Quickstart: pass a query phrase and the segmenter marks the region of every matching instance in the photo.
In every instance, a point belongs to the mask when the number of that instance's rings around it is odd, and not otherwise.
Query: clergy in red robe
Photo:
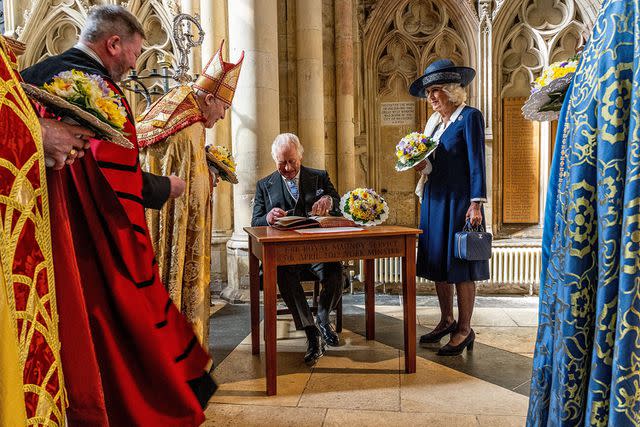
[[[76,426],[123,426],[128,425],[179,426],[196,426],[204,421],[203,408],[216,387],[206,371],[211,360],[199,343],[191,327],[174,305],[161,282],[145,220],[144,204],[147,197],[140,168],[134,120],[128,105],[116,83],[135,63],[142,46],[144,31],[134,16],[120,6],[107,5],[91,9],[77,46],[26,69],[22,74],[27,82],[41,86],[61,72],[73,69],[102,77],[113,91],[121,96],[128,115],[124,131],[136,149],[127,149],[106,141],[93,140],[85,156],[67,169],[50,174],[50,190],[54,262],[59,293],[60,330],[63,365],[65,369],[70,404],[68,414],[70,424]]]

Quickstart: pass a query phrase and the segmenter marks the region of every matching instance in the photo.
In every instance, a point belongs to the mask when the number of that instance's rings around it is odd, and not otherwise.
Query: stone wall
[[[410,82],[434,59],[445,57],[478,70],[478,77],[469,90],[469,104],[480,108],[486,119],[486,157],[489,199],[485,211],[496,238],[540,238],[541,224],[508,225],[503,223],[502,202],[504,169],[502,128],[504,121],[502,99],[527,95],[531,83],[543,66],[571,55],[585,41],[599,6],[599,0],[322,0],[320,4],[301,0],[242,0],[245,9],[225,0],[132,0],[122,3],[140,18],[149,36],[137,67],[139,72],[156,68],[163,61],[174,63],[175,46],[169,35],[173,16],[180,10],[205,14],[208,50],[225,36],[231,61],[237,58],[242,48],[251,50],[241,77],[243,100],[231,109],[237,124],[230,119],[218,124],[208,137],[217,144],[232,146],[242,162],[244,186],[221,189],[214,216],[215,282],[230,285],[226,294],[241,299],[246,295],[246,239],[241,228],[249,219],[255,181],[273,168],[268,146],[276,132],[309,132],[299,117],[316,114],[321,106],[324,122],[321,141],[302,141],[313,145],[313,152],[322,153],[322,159],[309,159],[314,165],[328,169],[336,186],[368,186],[384,193],[392,207],[389,224],[416,225],[419,210],[413,192],[416,178],[412,171],[399,174],[393,170],[393,146],[406,132],[423,128],[427,116],[426,103],[409,97],[405,91]],[[102,0],[2,0],[5,32],[17,36],[28,45],[20,64],[25,67],[47,56],[57,54],[75,43],[88,9]],[[298,44],[301,37],[317,37],[314,28],[299,25],[298,6],[318,8],[322,17],[321,50],[312,60],[321,60],[321,94],[300,93],[301,75],[301,65],[311,66]],[[540,160],[539,210],[543,213],[553,132],[553,127],[543,123],[539,128]],[[413,121],[397,126],[381,126],[380,113],[383,102],[414,103]],[[336,7],[344,7],[348,1],[353,13],[350,49],[338,43]],[[248,35],[266,34],[265,25],[278,31],[270,42],[276,53],[274,60],[257,45],[252,47]],[[337,87],[342,68],[337,65],[337,50],[353,65],[351,78],[346,79],[350,95]],[[340,123],[352,123],[352,141],[345,144],[341,137]],[[339,115],[338,102],[353,100],[353,112]],[[190,58],[195,68],[206,54],[197,49]],[[258,145],[249,147],[245,135],[255,135],[260,141]],[[264,74],[273,61],[277,62],[274,75]],[[145,106],[140,99],[130,99],[138,111]],[[277,117],[277,126],[264,124],[268,117]],[[343,151],[353,156],[339,167]],[[276,106],[261,104],[266,99],[277,99]],[[265,110],[276,107],[276,114],[261,116]],[[223,247],[235,229],[227,253]],[[308,112],[310,101],[322,101]],[[274,90],[268,83],[278,78]]]

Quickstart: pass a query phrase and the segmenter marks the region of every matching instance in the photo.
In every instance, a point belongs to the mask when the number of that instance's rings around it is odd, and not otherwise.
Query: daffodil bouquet
[[[565,61],[553,63],[543,69],[542,73],[533,83],[530,97],[526,102],[522,109],[525,118],[538,121],[547,121],[557,119],[569,86],[577,69],[579,60],[579,56],[575,56]]]
[[[435,140],[419,132],[413,132],[403,137],[396,146],[396,155],[397,161],[395,167],[397,171],[404,171],[410,169],[423,160],[437,148],[438,142]]]
[[[127,119],[126,111],[120,98],[114,91],[110,89],[105,81],[99,75],[87,74],[76,69],[62,72],[55,76],[51,82],[44,85],[43,88],[48,92],[61,98],[85,111],[89,112],[103,122],[121,132]]]
[[[341,198],[340,205],[341,212],[345,218],[352,220],[358,225],[371,226],[380,224],[387,219],[389,210],[386,201],[372,189],[362,188],[357,188],[347,193]]]
[[[232,155],[224,146],[217,146],[209,145],[211,146],[206,146],[207,160],[212,166],[216,168],[221,179],[234,184],[239,183],[236,174],[236,164]]]

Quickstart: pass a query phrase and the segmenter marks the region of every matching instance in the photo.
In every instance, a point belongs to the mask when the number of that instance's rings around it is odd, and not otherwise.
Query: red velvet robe
[[[18,84],[20,77],[16,70],[16,58],[4,38],[0,37],[0,285],[5,287],[0,293],[0,311],[10,323],[0,327],[0,353],[12,351],[15,357],[7,358],[1,357],[3,364],[0,371],[0,425],[41,425],[56,426],[64,424],[66,401],[62,372],[54,280],[49,218],[49,203],[47,198],[42,140],[38,120],[28,99]],[[15,374],[21,381],[13,384],[9,375]]]
[[[66,373],[70,405],[68,412],[69,423],[74,426],[194,426],[204,422],[204,415],[193,388],[207,388],[206,397],[211,395],[210,380],[203,371],[210,359],[198,342],[190,326],[174,305],[160,280],[146,224],[142,198],[142,179],[137,149],[126,149],[106,141],[92,140],[91,147],[82,158],[60,172],[50,172],[50,194],[55,270],[59,295],[60,329],[63,365]],[[127,104],[129,118],[124,129],[134,146],[138,146],[130,109]],[[120,94],[119,89],[103,75],[113,90]],[[64,62],[64,54],[51,59]],[[38,64],[29,71],[38,73]],[[47,72],[46,65],[40,72]]]

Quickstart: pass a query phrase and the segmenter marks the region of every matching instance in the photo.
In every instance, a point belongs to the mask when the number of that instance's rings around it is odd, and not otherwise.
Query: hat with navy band
[[[412,96],[426,98],[425,90],[432,85],[455,83],[459,84],[465,88],[473,79],[476,73],[474,69],[469,67],[457,67],[450,59],[441,59],[433,62],[426,68],[424,74],[413,82],[409,88],[409,92]]]

